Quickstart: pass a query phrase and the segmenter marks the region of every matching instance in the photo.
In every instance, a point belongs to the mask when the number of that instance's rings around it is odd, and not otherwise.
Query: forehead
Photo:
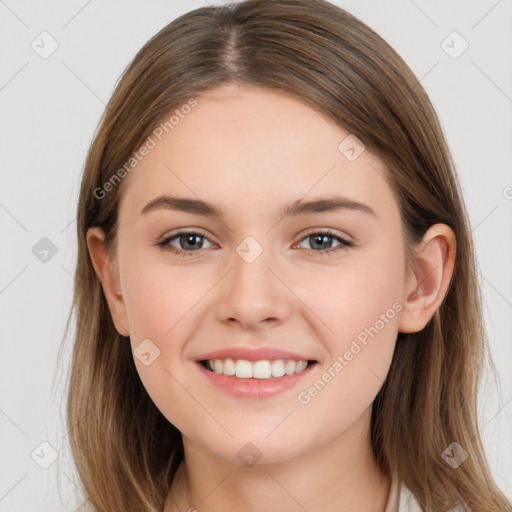
[[[353,136],[303,101],[282,91],[235,84],[228,84],[195,97],[196,106],[175,119],[178,121],[154,139],[156,144],[131,172],[121,205],[130,205],[129,213],[139,212],[147,202],[164,193],[193,196],[224,205],[229,214],[229,205],[244,207],[249,211],[261,213],[273,203],[291,202],[305,196],[338,193],[371,202],[383,198],[393,201],[392,191],[385,181],[385,170],[380,161],[366,150],[355,160],[350,160],[344,152],[347,140],[351,142]],[[163,123],[170,118],[169,114],[163,117]]]

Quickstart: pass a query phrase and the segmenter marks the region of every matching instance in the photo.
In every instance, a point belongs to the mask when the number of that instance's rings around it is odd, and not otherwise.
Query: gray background
[[[36,2],[0,0],[0,117],[1,176],[0,211],[2,246],[0,253],[0,298],[2,356],[0,360],[0,438],[3,446],[0,461],[0,511],[70,511],[75,503],[72,492],[81,493],[69,452],[64,418],[65,384],[72,338],[68,339],[59,363],[58,352],[71,299],[76,240],[74,220],[79,181],[86,152],[104,106],[124,68],[142,45],[163,26],[182,13],[208,4],[204,1],[56,1]],[[500,377],[496,385],[487,371],[480,390],[480,427],[492,470],[499,486],[512,498],[512,342],[512,278],[511,274],[512,234],[512,58],[512,4],[511,0],[453,1],[398,0],[385,2],[352,0],[333,2],[347,9],[382,35],[403,57],[423,83],[438,112],[457,165],[477,247],[491,352]],[[56,51],[44,60],[30,45],[45,30],[59,43]],[[455,30],[470,44],[460,56],[453,58],[463,47],[463,40],[449,36]]]

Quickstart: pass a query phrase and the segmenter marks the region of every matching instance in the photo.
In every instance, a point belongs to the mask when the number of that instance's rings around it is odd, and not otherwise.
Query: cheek
[[[159,264],[152,265],[146,262],[137,269],[135,258],[130,264],[131,268],[126,268],[127,310],[130,328],[130,341],[136,367],[142,383],[157,408],[180,430],[190,431],[193,415],[201,416],[201,409],[194,410],[195,403],[190,396],[200,396],[200,392],[182,384],[186,383],[188,368],[183,353],[187,341],[193,334],[190,320],[194,321],[194,307],[200,307],[198,303],[212,285],[208,283],[208,278],[202,279],[195,273],[191,276],[190,270],[180,272],[180,268]],[[150,353],[150,364],[146,364],[137,354]],[[182,411],[189,411],[190,415],[184,415]]]
[[[329,418],[329,422],[322,435],[326,438],[336,436],[341,431],[350,427],[354,420],[370,407],[386,378],[393,355],[398,329],[398,319],[402,306],[399,301],[402,279],[400,258],[395,254],[395,261],[384,259],[357,267],[353,266],[339,267],[329,275],[317,276],[314,287],[309,288],[308,304],[320,318],[316,323],[323,332],[327,333],[323,341],[328,351],[328,356],[315,376],[300,389],[297,399],[306,424],[312,418]],[[320,324],[329,326],[328,331]]]
[[[127,292],[125,301],[129,325],[131,346],[137,370],[146,389],[160,409],[172,415],[174,406],[183,410],[183,405],[190,402],[190,395],[184,392],[178,382],[183,382],[191,364],[184,354],[188,341],[195,336],[195,331],[202,324],[197,316],[209,291],[213,288],[218,278],[206,269],[196,271],[176,265],[168,265],[160,262],[151,264],[149,257],[137,263],[137,258],[133,257],[124,269],[126,277],[124,281]],[[157,355],[150,365],[145,366],[137,356],[143,347],[148,347],[152,358]],[[175,397],[172,403],[168,403],[169,396]]]
[[[395,252],[389,254],[381,250],[380,257],[366,258],[359,263],[349,262],[328,268],[309,277],[302,276],[301,293],[305,304],[318,316],[316,323],[321,322],[326,328],[320,329],[327,334],[326,338],[332,357],[343,351],[348,349],[352,340],[362,333],[376,324],[380,331],[392,334],[392,329],[397,329],[399,304],[404,279],[402,258]],[[380,321],[381,315],[385,316],[385,327]]]
[[[169,339],[176,338],[176,333],[185,325],[202,298],[215,283],[213,276],[204,275],[200,272],[192,271],[188,268],[146,261],[136,269],[135,259],[126,271],[127,298],[126,305],[128,318],[130,326],[130,334],[135,341],[147,338],[154,339],[159,346],[174,350],[180,347],[170,347]]]
[[[322,340],[327,352],[327,356],[315,378],[303,386],[297,398],[306,415],[313,417],[329,417],[331,423],[326,436],[335,436],[340,428],[348,428],[352,421],[371,405],[386,379],[392,359],[398,330],[398,320],[402,306],[400,302],[404,276],[402,259],[398,250],[381,247],[376,253],[357,262],[352,261],[332,268],[327,272],[315,274],[315,278],[306,282],[315,284],[304,289],[305,302],[320,317],[315,321],[319,331],[326,334]]]

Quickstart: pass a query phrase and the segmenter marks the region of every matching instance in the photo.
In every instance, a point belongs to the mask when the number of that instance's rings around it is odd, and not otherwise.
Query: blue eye
[[[163,249],[182,256],[193,256],[199,249],[203,249],[203,241],[208,239],[204,236],[194,232],[180,232],[171,236],[156,244]],[[323,231],[315,232],[309,234],[301,240],[299,244],[306,239],[314,247],[308,250],[324,255],[328,255],[333,253],[353,246],[353,243],[327,230]],[[338,241],[339,245],[332,248],[332,240]],[[180,247],[172,245],[176,240]],[[328,247],[321,247],[327,245]]]
[[[326,254],[328,255],[334,252],[353,246],[353,243],[329,231],[323,231],[319,232],[314,232],[309,234],[300,241],[307,240],[312,246],[321,249],[319,250],[312,249],[321,254]],[[339,243],[339,245],[332,248],[332,240],[337,240]],[[328,245],[328,248],[321,247],[324,245]]]
[[[180,232],[158,243],[157,245],[164,249],[180,255],[187,256],[185,255],[191,256],[196,251],[203,248],[203,244],[199,240],[203,239],[207,241],[206,237],[194,232]],[[176,240],[183,249],[178,248],[169,244]]]

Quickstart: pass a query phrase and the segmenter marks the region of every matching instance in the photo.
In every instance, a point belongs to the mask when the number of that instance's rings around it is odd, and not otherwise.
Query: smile
[[[254,361],[250,361],[243,359],[225,358],[227,359],[209,359],[196,361],[195,365],[212,388],[237,398],[257,400],[267,399],[294,388],[313,371],[319,366],[317,361],[311,360],[294,360],[286,359],[266,360],[262,359]]]
[[[202,361],[203,366],[208,370],[217,374],[243,379],[259,379],[263,380],[282,377],[286,375],[288,376],[303,372],[314,361],[277,359],[275,360],[261,360],[252,362],[244,359],[237,359],[228,358],[224,359],[214,359]]]

